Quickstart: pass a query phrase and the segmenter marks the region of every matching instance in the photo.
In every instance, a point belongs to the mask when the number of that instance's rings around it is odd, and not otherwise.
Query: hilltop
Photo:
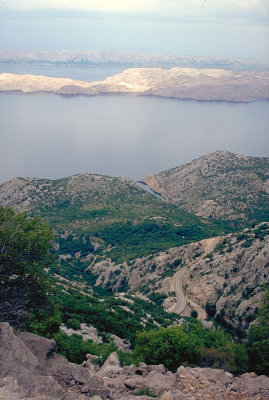
[[[109,77],[102,81],[90,82],[78,81],[70,79],[56,78],[34,75],[19,75],[7,73],[0,74],[0,91],[20,91],[24,93],[31,93],[41,91],[50,92],[63,95],[79,95],[124,94],[149,95],[180,99],[187,99],[207,101],[219,101],[250,102],[259,99],[269,99],[269,72],[265,72],[245,71],[241,72],[221,69],[208,69],[186,68],[175,67],[168,70],[160,68],[134,68],[128,69],[117,75]]]
[[[226,151],[217,151],[201,157],[187,164],[180,166],[155,174],[148,176],[140,181],[147,184],[149,188],[158,193],[167,201],[199,216],[208,218],[237,219],[259,221],[268,221],[269,201],[269,158],[252,157],[234,154]]]

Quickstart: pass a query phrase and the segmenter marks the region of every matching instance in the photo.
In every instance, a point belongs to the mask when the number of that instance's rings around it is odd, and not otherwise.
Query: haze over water
[[[226,150],[245,155],[268,156],[269,144],[268,132],[269,120],[269,102],[258,102],[246,104],[235,103],[183,101],[153,97],[140,97],[119,95],[88,97],[83,96],[65,97],[49,94],[0,94],[1,141],[0,160],[0,183],[18,176],[26,176],[44,178],[58,178],[84,172],[128,177],[138,179],[150,174],[183,164],[209,152],[217,150]],[[76,79],[95,80],[120,72],[120,70],[93,68],[79,72],[78,68],[69,69],[69,73],[60,70],[52,75],[50,66],[47,70],[47,75],[76,77]],[[37,67],[33,70],[24,70],[23,73],[29,72],[40,73]]]

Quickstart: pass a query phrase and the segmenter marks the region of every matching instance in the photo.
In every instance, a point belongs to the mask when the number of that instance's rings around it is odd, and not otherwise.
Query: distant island
[[[0,49],[0,64],[35,65],[58,65],[81,66],[123,66],[124,68],[139,67],[156,67],[169,68],[173,67],[196,68],[204,68],[225,69],[241,71],[245,70],[268,71],[269,67],[267,63],[254,59],[249,59],[206,56],[182,55],[161,54],[130,51],[102,50],[28,50],[20,50]]]
[[[109,77],[102,81],[87,82],[64,78],[54,78],[38,75],[32,75],[28,74],[22,75],[7,73],[0,74],[0,92],[4,92],[19,91],[24,93],[45,92],[49,92],[62,95],[82,95],[123,94],[148,95],[179,99],[188,99],[202,101],[220,101],[243,102],[252,102],[256,100],[265,100],[269,99],[269,72],[244,71],[242,72],[220,69],[208,69],[186,68],[175,67],[168,70],[160,68],[134,68],[128,69],[117,75]]]

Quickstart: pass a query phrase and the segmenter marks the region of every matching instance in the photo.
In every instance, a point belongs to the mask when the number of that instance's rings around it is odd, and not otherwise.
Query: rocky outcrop
[[[245,374],[240,377],[235,377],[231,374],[221,370],[206,368],[190,368],[181,366],[175,374],[169,371],[162,365],[147,365],[141,362],[138,367],[134,365],[121,367],[116,353],[112,353],[100,370],[94,362],[96,358],[89,354],[82,366],[70,363],[63,357],[55,353],[55,342],[27,332],[19,332],[15,334],[10,326],[6,323],[0,323],[0,399],[9,400],[85,400],[89,397],[96,400],[104,399],[117,400],[146,400],[155,397],[164,400],[195,400],[208,399],[215,400],[219,399],[238,400],[264,400],[269,398],[269,378],[265,376],[258,376],[254,373]]]
[[[138,367],[134,365],[121,368],[117,367],[106,371],[105,376],[103,376],[105,386],[109,388],[111,398],[116,400],[122,400],[149,399],[153,397],[163,400],[202,400],[206,399],[217,400],[221,399],[230,400],[264,400],[269,398],[269,378],[265,376],[258,376],[254,373],[245,374],[240,377],[233,377],[233,375],[222,370],[207,368],[192,368],[180,366],[175,374],[169,371],[162,365],[147,365],[141,362]]]
[[[101,336],[96,328],[90,325],[83,323],[80,324],[80,329],[74,330],[76,329],[68,328],[63,324],[60,327],[61,332],[62,332],[68,336],[70,336],[74,334],[79,335],[81,336],[83,340],[91,340],[96,343],[101,344],[99,343],[103,343],[103,337]],[[130,343],[126,340],[122,339],[116,335],[112,334],[108,334],[110,339],[116,346],[119,350],[128,352],[130,348]]]
[[[112,352],[114,353],[111,353],[101,368],[99,372],[99,375],[104,377],[109,374],[111,372],[117,371],[121,368],[118,356],[116,352]]]
[[[128,69],[117,75],[109,77],[102,81],[91,82],[79,81],[63,78],[53,78],[44,76],[28,75],[19,75],[7,73],[0,74],[0,91],[20,91],[26,93],[30,93],[42,91],[65,95],[76,95],[121,94],[153,95],[163,97],[182,99],[188,99],[210,101],[214,101],[218,100],[223,101],[246,102],[269,98],[269,73],[249,71],[239,72],[221,69],[207,69],[185,68],[174,67],[168,70],[160,68],[134,68]]]
[[[7,400],[16,399],[35,398],[45,400],[57,399],[76,400],[87,398],[84,394],[91,395],[102,395],[107,396],[109,392],[104,387],[102,379],[95,377],[86,369],[81,366],[68,362],[65,357],[55,353],[56,345],[54,341],[37,336],[28,332],[18,332],[15,334],[10,326],[6,323],[0,323],[0,398]]]
[[[164,199],[183,208],[188,211],[194,213],[198,216],[227,219],[247,218],[263,215],[268,218],[269,202],[268,190],[269,170],[269,158],[249,157],[235,154],[225,151],[217,151],[201,157],[187,164],[156,174],[150,175],[140,181],[147,184],[150,189],[161,194]]]

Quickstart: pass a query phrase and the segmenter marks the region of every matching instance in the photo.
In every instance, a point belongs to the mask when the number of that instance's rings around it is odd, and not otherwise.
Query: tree
[[[44,269],[49,267],[51,260],[50,250],[52,245],[52,231],[39,217],[31,218],[27,217],[26,213],[20,213],[16,214],[13,210],[0,207],[0,320],[8,322],[16,328],[23,329],[28,328],[30,323],[36,323],[42,319],[47,319],[53,315],[53,306],[51,302],[51,296],[54,290],[54,285]]]
[[[257,319],[250,328],[248,333],[249,355],[251,369],[260,374],[264,374],[269,376],[269,317],[268,319],[269,311],[269,288],[267,288],[261,299],[260,303],[260,307],[257,315]]]
[[[170,370],[175,371],[181,364],[186,365],[193,364],[197,365],[202,355],[201,350],[202,346],[201,342],[197,336],[189,333],[186,333],[182,327],[175,326],[170,328],[161,328],[157,330],[150,330],[152,331],[138,333],[135,348],[134,356],[142,359],[145,363],[152,364],[163,364]]]
[[[141,361],[151,364],[163,364],[169,369],[175,372],[180,365],[193,366],[199,366],[217,368],[223,368],[233,373],[239,373],[246,372],[248,364],[248,359],[246,350],[241,344],[233,342],[230,336],[219,329],[207,328],[203,327],[200,321],[193,320],[181,326],[175,326],[167,328],[161,328],[145,332],[138,333],[135,346],[134,357]]]

